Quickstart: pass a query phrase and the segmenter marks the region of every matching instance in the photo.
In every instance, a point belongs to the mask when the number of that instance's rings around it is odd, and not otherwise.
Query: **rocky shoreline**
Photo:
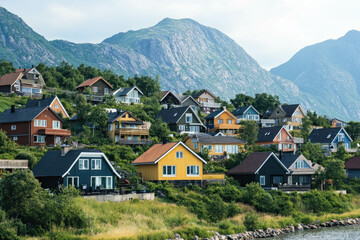
[[[229,235],[222,235],[214,231],[214,235],[210,238],[199,238],[198,236],[194,236],[193,240],[247,240],[259,238],[267,238],[279,236],[283,234],[292,233],[298,231],[313,229],[325,228],[329,227],[344,226],[356,225],[360,224],[360,218],[352,218],[354,219],[338,220],[332,220],[328,222],[319,223],[301,224],[297,226],[292,225],[284,228],[275,229],[273,228],[269,228],[265,230],[260,229],[253,231],[248,231],[244,233],[233,234]],[[183,240],[179,234],[175,234],[173,240]]]

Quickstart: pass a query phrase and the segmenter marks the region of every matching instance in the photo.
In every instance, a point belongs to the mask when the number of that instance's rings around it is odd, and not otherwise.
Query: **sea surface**
[[[271,239],[282,240],[360,240],[360,225],[353,225],[351,226],[333,227],[310,230],[300,231],[293,233],[289,234],[285,234],[281,236],[273,238]]]

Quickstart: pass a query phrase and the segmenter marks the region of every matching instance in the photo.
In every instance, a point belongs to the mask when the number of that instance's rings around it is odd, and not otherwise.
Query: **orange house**
[[[48,106],[55,112],[60,115],[64,118],[69,118],[69,116],[66,110],[62,104],[60,100],[57,96],[53,96],[51,97],[40,99],[31,99],[27,101],[27,105],[26,106],[27,108],[32,107],[37,107],[44,106],[44,107]]]
[[[256,144],[265,146],[276,145],[278,151],[288,152],[292,152],[296,151],[296,145],[293,138],[290,133],[286,130],[284,126],[278,126],[274,127],[268,127],[260,128],[259,131]]]
[[[216,133],[220,132],[225,135],[230,136],[238,136],[241,125],[237,124],[236,123],[237,118],[229,111],[224,107],[224,109],[217,111],[214,112],[205,117],[206,125],[207,128],[209,133]]]

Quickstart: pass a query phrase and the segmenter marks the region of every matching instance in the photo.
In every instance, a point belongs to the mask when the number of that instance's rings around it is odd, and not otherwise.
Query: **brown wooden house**
[[[4,130],[9,138],[11,138],[17,143],[21,145],[35,146],[54,145],[62,144],[61,143],[63,139],[70,136],[71,134],[70,130],[63,129],[63,120],[48,106],[21,108],[15,109],[14,104],[11,108],[6,110],[0,114],[0,129]]]
[[[112,94],[112,90],[113,88],[111,84],[110,84],[100,76],[101,77],[96,77],[85,81],[76,88],[80,93],[84,93],[85,89],[90,89],[91,92],[91,101],[97,102],[101,102],[105,99],[103,97],[107,95]],[[87,96],[89,100],[90,96]]]
[[[54,111],[58,114],[62,116],[64,118],[69,118],[69,116],[66,110],[62,104],[60,100],[57,96],[52,96],[50,97],[49,97],[41,99],[31,99],[27,101],[27,103],[26,107],[37,107],[44,106],[44,107],[48,106]]]
[[[0,79],[0,92],[5,93],[15,93],[20,95],[24,95],[32,97],[38,97],[42,95],[42,90],[45,83],[41,74],[36,68],[32,67],[27,69],[23,68],[24,69],[18,69],[14,72],[3,75]]]

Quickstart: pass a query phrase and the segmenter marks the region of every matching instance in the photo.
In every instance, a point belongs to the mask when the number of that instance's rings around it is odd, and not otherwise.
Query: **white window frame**
[[[237,154],[239,149],[240,148],[236,145],[225,145],[225,151],[226,153]]]
[[[59,136],[55,136],[55,144],[60,144],[61,142],[61,137]],[[56,140],[59,139],[59,141]]]
[[[103,159],[91,159],[91,169],[94,170],[101,170],[102,165],[101,160]],[[99,162],[99,164],[96,163]]]
[[[79,159],[79,170],[89,170],[89,159]],[[84,163],[87,162],[87,168],[86,168]]]
[[[223,145],[215,145],[215,153],[223,153],[224,151]]]
[[[108,88],[104,88],[104,94],[108,94],[109,92]]]
[[[11,130],[16,130],[16,125],[11,125]]]
[[[213,146],[211,145],[203,145],[202,148],[202,150],[206,148],[210,151],[214,150],[213,149]]]
[[[174,165],[163,165],[163,177],[176,177],[176,166]],[[169,166],[171,170],[169,171],[172,173],[168,174],[168,168]]]
[[[200,174],[200,166],[198,165],[188,165],[187,168],[187,176],[199,176]]]
[[[47,120],[43,120],[37,119],[35,120],[34,121],[34,126],[37,127],[47,127]]]
[[[185,125],[179,125],[179,130],[181,131],[185,131]]]
[[[13,141],[17,141],[18,139],[18,137],[16,135],[14,138],[13,136]]]
[[[288,144],[288,149],[292,150],[290,149],[292,149],[292,144]]]
[[[182,159],[183,157],[183,151],[177,151],[176,154],[176,158],[178,159]]]
[[[283,150],[283,144],[281,143],[279,143],[279,150]]]
[[[193,118],[192,113],[186,113],[185,120],[186,123],[192,123],[192,116]],[[188,119],[189,117],[189,121]]]
[[[76,177],[77,181],[77,186],[74,187],[79,187],[79,177],[77,176],[68,176],[67,179],[67,185],[69,188],[69,179],[73,179],[71,181],[71,183],[72,181],[71,186],[74,186],[74,180]]]
[[[36,141],[34,138],[34,142],[37,143],[45,143],[45,136],[43,135],[34,135],[35,138],[36,136]],[[39,141],[39,138],[42,140],[44,141]]]
[[[280,131],[279,136],[279,140],[282,140],[282,133]]]
[[[113,131],[113,123],[109,123],[111,124],[108,124],[108,131]]]
[[[52,128],[55,129],[60,129],[60,121],[54,120],[52,122]]]
[[[259,181],[261,186],[266,185],[266,179],[264,175],[261,175]]]
[[[91,176],[90,179],[90,185],[92,188],[92,181],[94,177],[95,179],[95,189],[93,189],[93,191],[98,187],[96,186],[101,186],[101,178],[106,178],[105,189],[113,189],[113,181],[112,176]],[[111,185],[107,184],[109,183],[109,178],[111,182]],[[99,189],[103,189],[105,188],[101,188]]]
[[[198,147],[198,143],[196,142],[194,142],[194,149],[197,149]]]
[[[94,86],[93,89],[93,93],[97,93],[98,91],[98,87]]]
[[[55,108],[59,108],[59,105],[57,104],[55,104]]]
[[[227,119],[227,124],[232,124],[232,120],[231,119]]]
[[[223,124],[223,119],[218,119],[218,124]]]

